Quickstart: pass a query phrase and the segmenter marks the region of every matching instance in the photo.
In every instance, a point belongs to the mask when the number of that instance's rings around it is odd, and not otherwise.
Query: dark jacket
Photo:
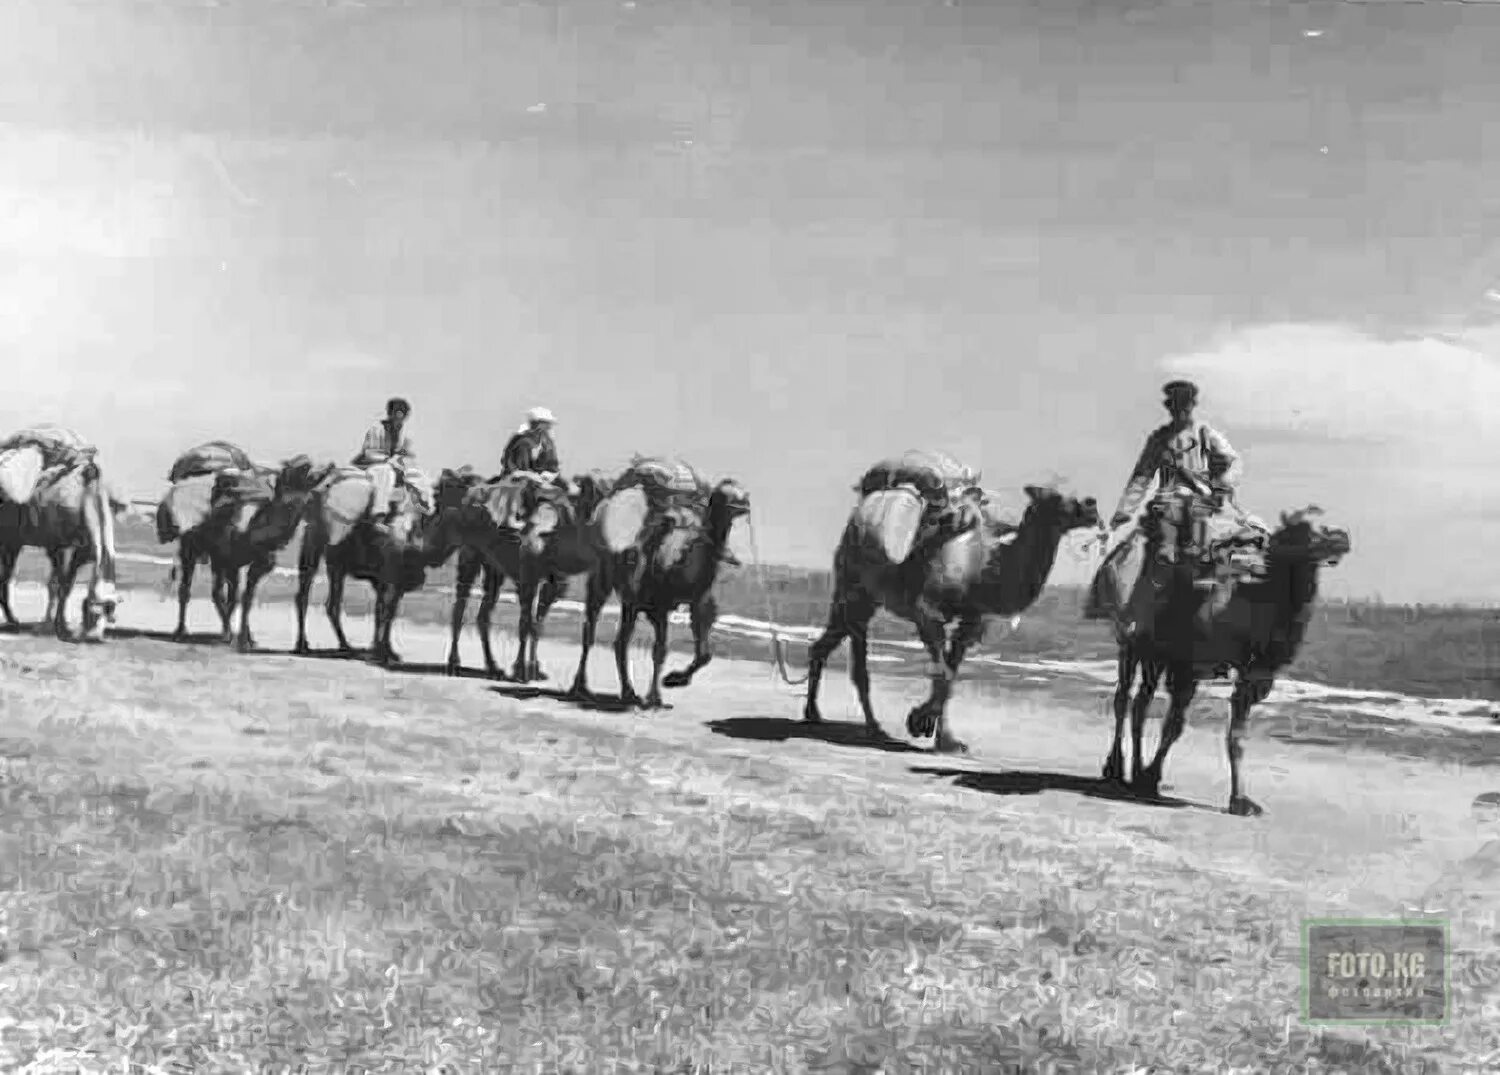
[[[555,445],[550,434],[544,431],[527,429],[515,433],[507,443],[502,457],[501,474],[508,474],[519,470],[557,473],[561,470]]]

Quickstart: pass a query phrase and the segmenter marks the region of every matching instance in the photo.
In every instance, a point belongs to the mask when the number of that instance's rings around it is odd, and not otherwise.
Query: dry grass
[[[0,649],[0,732],[11,762],[0,791],[5,947],[0,1066],[15,1071],[394,1071],[658,1072],[1175,1071],[1422,1071],[1433,1056],[1475,1058],[1500,1044],[1479,1021],[1423,1036],[1355,1038],[1298,1027],[1296,943],[1307,892],[1204,862],[1090,799],[1067,796],[1043,810],[910,775],[911,756],[819,746],[801,750],[708,735],[675,716],[649,720],[582,715],[549,702],[516,703],[473,683],[381,674],[357,665],[258,658],[134,641],[81,649],[22,637]],[[708,715],[735,720],[734,697],[703,693]],[[1183,813],[1129,805],[1135,818]],[[1244,831],[1244,822],[1208,815],[1206,823]]]

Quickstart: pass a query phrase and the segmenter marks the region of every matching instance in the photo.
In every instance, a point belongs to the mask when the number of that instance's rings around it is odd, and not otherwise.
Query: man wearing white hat
[[[540,474],[557,475],[560,469],[556,447],[550,432],[557,419],[547,407],[536,406],[527,411],[526,421],[508,441],[502,456],[501,474],[505,475],[518,471],[527,471]]]

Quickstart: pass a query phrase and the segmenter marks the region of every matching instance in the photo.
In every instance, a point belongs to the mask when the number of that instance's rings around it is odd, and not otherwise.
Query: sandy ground
[[[1238,819],[1221,812],[1227,795],[1221,719],[1208,720],[1202,705],[1168,766],[1165,792],[1179,808],[1114,798],[1096,781],[1110,734],[1105,714],[1061,708],[1038,694],[973,696],[961,687],[951,709],[954,731],[973,747],[966,758],[939,757],[919,751],[868,748],[858,734],[852,691],[841,673],[825,679],[825,715],[834,723],[813,729],[799,722],[800,690],[777,684],[768,666],[717,660],[686,690],[667,692],[674,708],[650,715],[584,709],[530,691],[491,685],[468,678],[420,675],[421,690],[449,701],[485,730],[520,720],[607,744],[605,754],[630,758],[649,748],[686,758],[673,797],[689,784],[711,809],[731,810],[755,791],[735,775],[768,762],[830,811],[830,803],[897,801],[896,817],[917,809],[966,854],[1017,834],[1047,833],[1088,857],[1101,847],[1126,854],[1142,871],[1163,870],[1220,893],[1271,894],[1308,916],[1438,915],[1452,918],[1456,948],[1479,952],[1492,943],[1493,911],[1500,903],[1500,835],[1472,804],[1500,783],[1495,771],[1252,738],[1245,758],[1250,791],[1268,810],[1260,819]],[[239,678],[266,679],[308,668],[309,661],[284,654],[295,636],[292,618],[274,607],[256,621],[261,653],[246,657],[204,645],[182,646],[138,634],[171,630],[174,606],[139,594],[121,609],[120,635],[108,645],[143,661],[197,658]],[[402,624],[395,643],[412,670],[390,674],[356,662],[323,662],[329,682],[403,681],[442,662],[447,643],[443,633]],[[1341,1030],[1333,1033],[1434,1048],[1493,1000],[1486,992],[1472,995],[1449,1029],[1416,1032]],[[891,733],[900,733],[917,687],[878,681],[876,710]],[[181,732],[227,769],[260,741],[204,732]],[[289,730],[293,707],[270,694],[253,704],[236,702],[274,738]],[[552,639],[541,653],[554,683],[569,679],[577,651],[571,640]],[[590,666],[595,690],[614,690],[613,670],[606,651],[597,650]],[[41,615],[41,592],[30,586],[17,593],[16,610],[25,620]],[[54,643],[0,635],[0,655]],[[314,648],[331,644],[326,623],[316,605],[310,631]],[[369,621],[350,620],[348,631],[355,644],[369,638]],[[1285,960],[1296,961],[1294,935],[1280,939]],[[206,626],[212,613],[198,601],[193,622]],[[477,640],[466,634],[465,657],[477,661]],[[646,670],[642,654],[635,654],[638,689]],[[1295,1022],[1291,1006],[1266,1018]],[[86,662],[103,649],[72,648]],[[502,664],[509,655],[509,635],[498,642]]]

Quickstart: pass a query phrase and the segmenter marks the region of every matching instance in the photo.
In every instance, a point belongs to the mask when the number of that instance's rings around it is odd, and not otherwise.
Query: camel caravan
[[[825,664],[847,638],[850,675],[870,737],[887,738],[871,704],[868,627],[879,609],[911,624],[930,661],[930,693],[907,714],[906,731],[939,752],[967,752],[947,725],[947,704],[964,657],[995,617],[1016,621],[1040,596],[1070,533],[1105,549],[1081,614],[1111,624],[1118,652],[1114,739],[1102,772],[1106,780],[1126,785],[1122,732],[1129,714],[1133,755],[1128,786],[1140,795],[1158,795],[1165,762],[1201,680],[1234,677],[1227,736],[1231,814],[1251,815],[1262,810],[1245,792],[1240,766],[1248,716],[1299,651],[1317,594],[1319,572],[1350,552],[1348,532],[1323,524],[1315,506],[1285,513],[1274,531],[1235,504],[1242,461],[1222,433],[1194,417],[1199,391],[1178,380],[1163,388],[1170,421],[1151,432],[1107,526],[1093,497],[1078,498],[1051,485],[1028,485],[1019,518],[1004,518],[975,470],[939,452],[913,451],[876,463],[855,483],[856,500],[833,554],[832,593],[825,628],[810,647],[803,720],[820,723],[819,693]],[[207,564],[221,639],[252,651],[251,615],[258,586],[298,533],[295,653],[309,653],[306,613],[318,570],[326,573],[325,611],[340,653],[353,654],[341,620],[347,579],[369,583],[376,597],[370,661],[393,666],[392,628],[404,596],[424,586],[429,571],[456,559],[447,669],[460,673],[459,639],[474,583],[482,583],[477,619],[486,674],[501,676],[490,641],[492,615],[507,579],[518,596],[517,654],[507,677],[520,684],[547,679],[536,655],[548,613],[577,575],[586,579],[578,665],[565,698],[590,699],[587,667],[603,606],[613,597],[621,608],[613,649],[621,701],[647,710],[663,706],[661,688],[685,687],[711,660],[710,637],[718,612],[713,593],[735,523],[750,516],[750,494],[732,478],[712,482],[678,459],[637,457],[619,474],[561,474],[548,409],[535,407],[504,448],[499,473],[486,478],[468,465],[429,476],[418,466],[405,428],[411,404],[392,398],[346,467],[299,455],[272,465],[255,461],[239,445],[217,440],[191,448],[174,461],[154,517],[159,543],[176,543],[177,638],[184,639],[195,568]],[[47,620],[60,638],[70,638],[64,611],[80,568],[94,565],[83,606],[83,638],[100,641],[116,613],[114,522],[129,505],[107,482],[95,448],[71,429],[37,425],[0,440],[0,612],[11,627],[10,580],[22,548],[41,548],[50,559]],[[642,615],[653,628],[651,680],[643,699],[630,681],[629,646]],[[666,673],[669,616],[687,608],[694,653],[686,667]],[[1154,757],[1142,766],[1142,739],[1150,704],[1164,678],[1170,703]]]

